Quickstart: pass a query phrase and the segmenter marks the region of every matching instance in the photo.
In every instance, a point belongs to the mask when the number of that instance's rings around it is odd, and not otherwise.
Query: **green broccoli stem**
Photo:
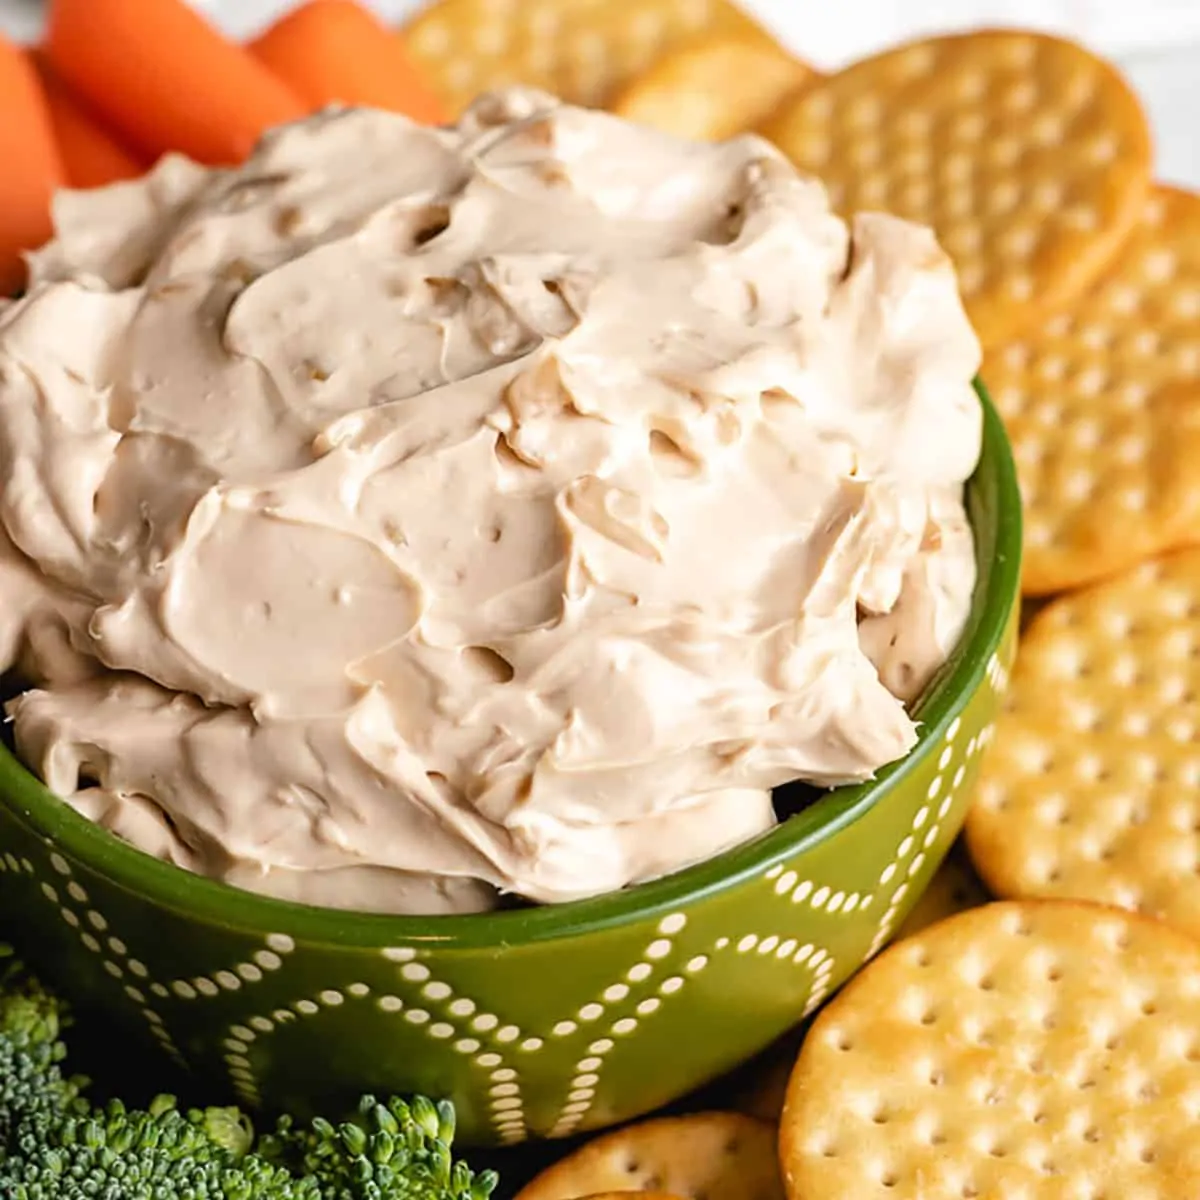
[[[0,945],[0,1196],[7,1200],[487,1200],[498,1183],[494,1171],[474,1172],[451,1154],[455,1124],[453,1106],[420,1097],[382,1101],[366,1095],[350,1120],[337,1125],[318,1118],[303,1128],[285,1116],[269,1134],[257,1139],[248,1117],[235,1107],[181,1110],[173,1096],[158,1096],[142,1111],[113,1100],[100,1106],[87,1099],[87,1081],[67,1076],[62,1068],[68,1052],[60,1035],[70,1025],[68,1009],[19,963],[8,948]]]

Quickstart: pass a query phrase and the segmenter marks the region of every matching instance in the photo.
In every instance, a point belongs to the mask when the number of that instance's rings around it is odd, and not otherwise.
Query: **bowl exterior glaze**
[[[140,1035],[181,1065],[219,1081],[246,1106],[332,1112],[362,1093],[421,1092],[454,1100],[464,1141],[478,1144],[567,1135],[623,1121],[668,1103],[753,1055],[818,1005],[885,942],[910,910],[960,829],[1016,649],[1020,522],[1011,462],[996,415],[988,408],[985,459],[969,493],[981,561],[980,598],[961,651],[920,715],[925,722],[917,749],[868,786],[830,793],[760,841],[668,879],[594,902],[480,918],[387,918],[319,911],[245,895],[189,876],[123,847],[55,800],[0,747],[0,923],[14,928],[24,954],[74,1001],[99,1008],[126,1037]]]

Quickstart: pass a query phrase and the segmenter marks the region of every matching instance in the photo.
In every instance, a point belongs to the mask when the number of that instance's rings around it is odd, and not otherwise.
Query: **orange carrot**
[[[46,46],[50,63],[66,82],[136,148],[151,156],[176,149],[205,164],[239,163],[267,128],[303,116],[307,106],[244,48],[224,37],[183,0],[52,0]]]
[[[354,0],[309,0],[280,19],[249,46],[255,55],[315,108],[336,102],[382,108],[406,114],[416,120],[434,125],[448,119],[444,107],[394,33]]]
[[[68,185],[75,188],[97,187],[143,174],[146,166],[122,145],[56,75],[40,51],[32,51],[31,58],[42,84],[54,133]]]
[[[19,252],[37,248],[51,236],[50,202],[54,189],[62,183],[62,169],[45,100],[34,68],[22,50],[0,36],[0,296],[11,294],[24,285],[25,271]]]

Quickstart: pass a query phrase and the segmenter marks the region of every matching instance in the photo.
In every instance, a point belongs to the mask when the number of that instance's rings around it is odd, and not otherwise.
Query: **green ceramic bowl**
[[[818,1005],[887,940],[922,891],[963,822],[981,751],[988,742],[1015,644],[1021,527],[1017,482],[1002,425],[981,391],[985,412],[984,455],[967,493],[979,561],[979,584],[964,641],[920,704],[921,740],[912,753],[869,784],[829,792],[774,831],[712,861],[621,893],[567,905],[457,917],[395,917],[320,910],[251,895],[163,864],[120,842],[69,809],[0,748],[0,923],[12,927],[30,960],[70,998],[98,1009],[124,1037],[145,1035],[177,1063],[224,1083],[245,1105],[331,1111],[364,1092],[421,1092],[454,1100],[464,1141],[482,1143],[560,1136],[613,1124],[666,1104],[759,1051]]]

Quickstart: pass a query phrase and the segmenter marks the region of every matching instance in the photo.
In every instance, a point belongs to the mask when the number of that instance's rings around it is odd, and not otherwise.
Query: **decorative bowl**
[[[406,918],[316,909],[249,894],[149,858],[73,812],[0,747],[0,922],[35,966],[71,1000],[98,1010],[122,1038],[142,1037],[211,1084],[215,1080],[246,1106],[332,1112],[364,1092],[423,1092],[455,1101],[464,1142],[482,1144],[564,1136],[617,1123],[666,1104],[750,1057],[815,1008],[889,938],[923,890],[963,823],[981,752],[988,743],[1017,638],[1021,516],[1015,472],[1001,423],[980,387],[985,429],[982,460],[967,490],[976,539],[980,578],[963,641],[919,703],[920,741],[912,752],[868,784],[825,792],[769,834],[703,864],[629,890],[582,902],[481,915]]]

